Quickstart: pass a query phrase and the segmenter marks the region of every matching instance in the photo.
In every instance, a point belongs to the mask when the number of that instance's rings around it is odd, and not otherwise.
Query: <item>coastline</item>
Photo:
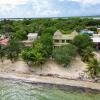
[[[82,92],[93,92],[100,93],[100,83],[96,83],[84,81],[75,80],[67,79],[55,78],[51,77],[47,77],[35,75],[20,74],[10,73],[11,74],[6,73],[2,73],[2,75],[0,72],[0,80],[10,80],[18,82],[22,82],[24,83],[33,85],[38,86],[45,88],[54,88],[61,89],[67,91],[65,90],[70,90]]]

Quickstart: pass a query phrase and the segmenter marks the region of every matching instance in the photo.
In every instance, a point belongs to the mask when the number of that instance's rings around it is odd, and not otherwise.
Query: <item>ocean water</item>
[[[45,88],[37,87],[33,85],[20,82],[8,80],[0,80],[0,100],[100,100],[100,94],[87,93],[81,92],[82,93],[75,91],[77,92],[70,91],[66,91],[55,89],[49,89]]]

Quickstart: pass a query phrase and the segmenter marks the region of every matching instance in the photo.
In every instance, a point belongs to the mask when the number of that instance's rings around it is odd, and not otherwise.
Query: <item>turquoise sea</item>
[[[31,84],[27,84],[19,81],[17,82],[18,81],[4,80],[0,80],[0,100],[100,100],[100,94],[91,93],[77,92],[79,91],[74,92],[76,91],[72,92],[74,91],[65,91],[57,89],[46,88],[42,88],[41,86],[39,87],[38,85],[38,87]]]

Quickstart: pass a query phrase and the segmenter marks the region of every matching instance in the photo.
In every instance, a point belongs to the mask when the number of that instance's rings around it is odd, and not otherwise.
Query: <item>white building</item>
[[[38,33],[30,33],[27,35],[28,39],[29,40],[21,41],[25,46],[32,46],[32,44],[38,37]]]
[[[97,28],[97,31],[99,35],[100,33],[100,28]]]
[[[94,43],[100,43],[100,37],[93,37],[92,39]]]
[[[38,37],[38,33],[29,33],[27,36],[29,41],[33,41],[37,39]]]
[[[96,49],[99,50],[100,48],[100,38],[99,34],[95,34],[95,36],[94,34],[92,38],[91,38],[96,45]]]

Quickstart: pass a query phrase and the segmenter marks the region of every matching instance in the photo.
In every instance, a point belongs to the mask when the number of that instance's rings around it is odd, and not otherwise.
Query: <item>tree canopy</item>
[[[19,55],[21,52],[23,48],[23,46],[12,34],[9,39],[8,46],[7,44],[6,48],[5,52],[6,50],[6,55],[8,59],[10,59],[13,63],[19,56]]]
[[[81,52],[88,47],[93,47],[94,44],[92,40],[89,35],[83,34],[84,35],[79,35],[74,38],[72,42],[72,44],[74,44],[77,48],[78,46],[78,49],[79,53],[83,53]]]
[[[89,29],[96,31],[95,27],[96,28],[98,26],[100,26],[100,20],[91,19],[87,18],[80,18],[76,17],[78,18],[72,18],[58,19],[60,18],[56,19],[51,18],[41,19],[31,19],[15,20],[5,20],[7,19],[0,21],[0,33],[4,34],[4,33],[8,32],[10,34],[12,31],[16,36],[16,37],[20,39],[21,40],[23,40],[27,38],[27,33],[34,32],[38,32],[39,34],[40,35],[45,34],[49,34],[53,35],[54,32],[59,29],[60,30],[64,32],[66,34],[71,32],[71,31],[76,29],[78,32],[83,29],[88,27],[92,27]]]
[[[43,64],[45,60],[51,56],[53,47],[52,38],[52,36],[48,34],[44,34],[46,35],[43,35],[37,40],[33,42],[33,46],[29,48],[26,48],[22,53],[22,58],[29,64],[35,64],[36,65]]]

